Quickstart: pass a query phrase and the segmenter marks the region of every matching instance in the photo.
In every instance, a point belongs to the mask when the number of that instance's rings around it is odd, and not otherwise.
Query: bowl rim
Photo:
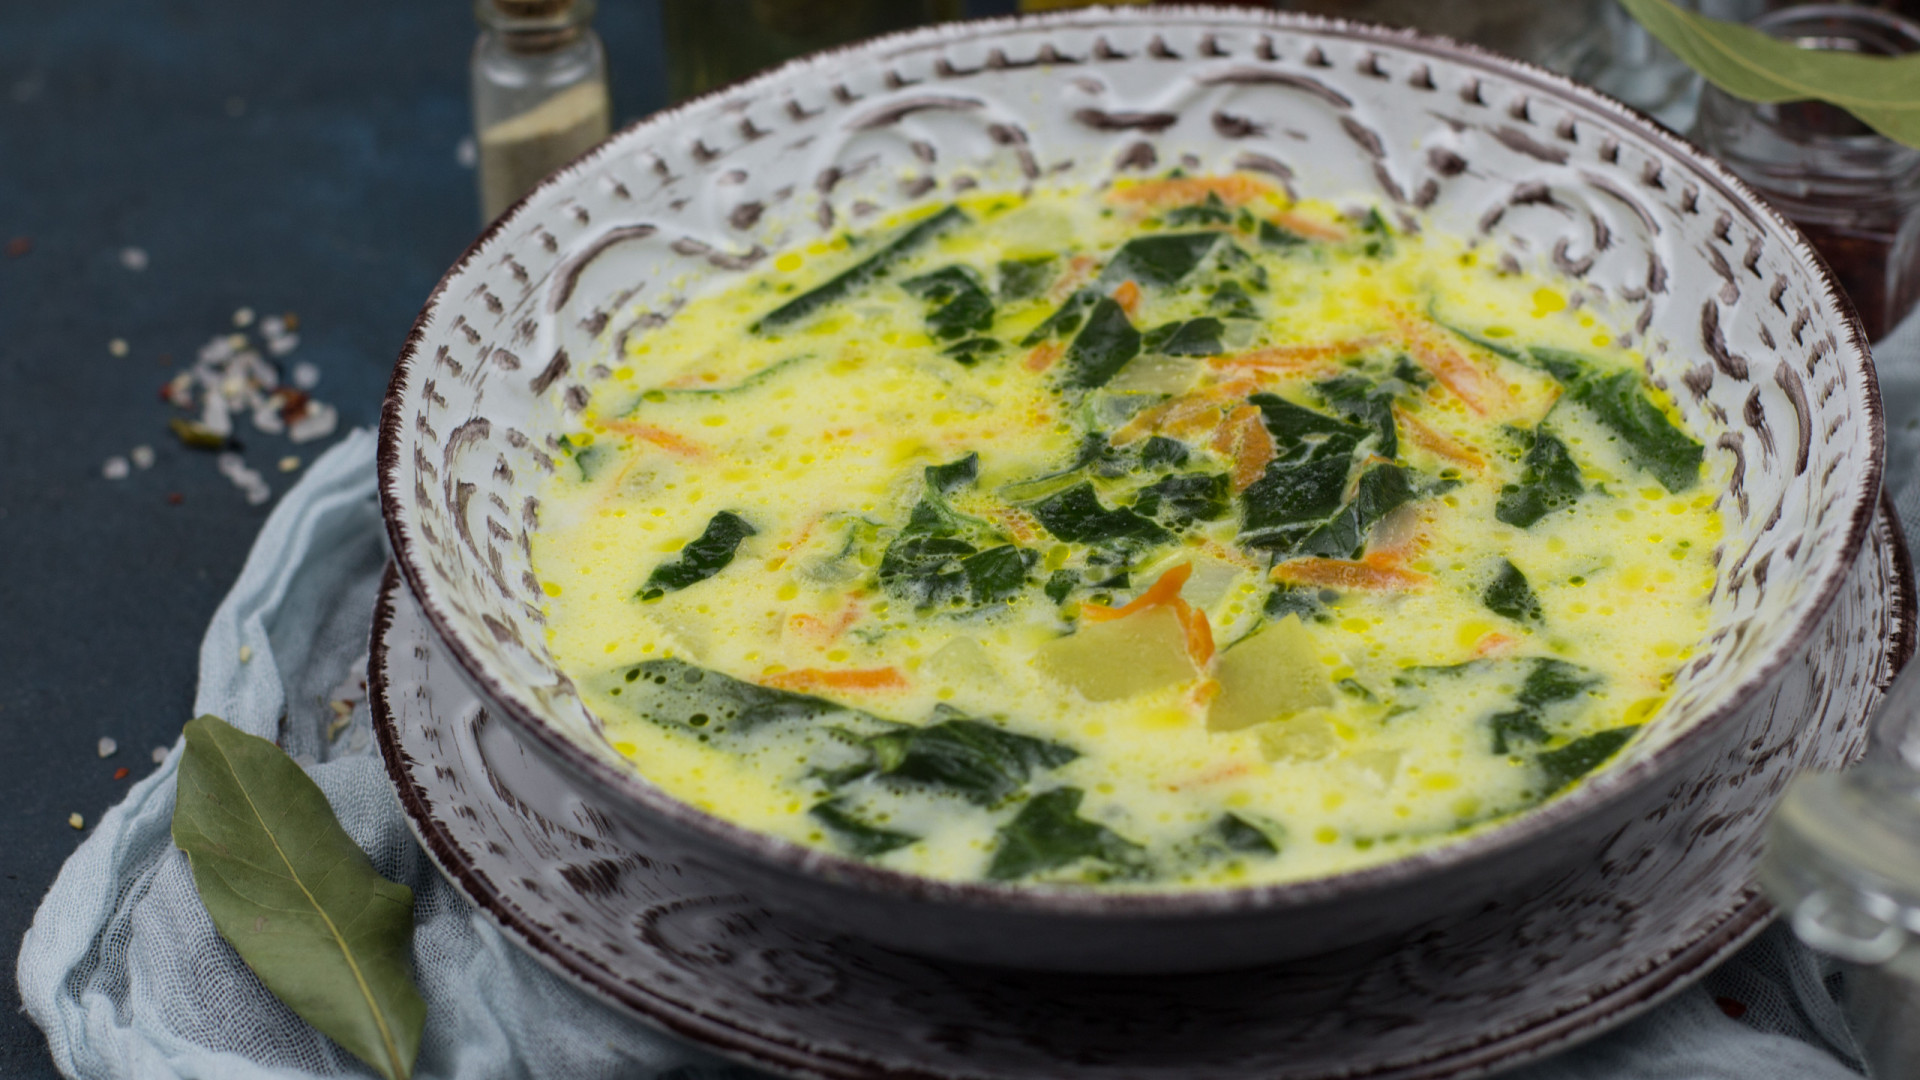
[[[636,120],[547,177],[484,228],[438,281],[412,324],[395,364],[382,405],[376,464],[382,513],[396,565],[427,620],[476,694],[550,760],[601,791],[769,869],[864,892],[999,912],[1098,919],[1160,921],[1310,907],[1379,889],[1403,887],[1427,875],[1525,847],[1568,822],[1624,800],[1694,754],[1751,699],[1777,678],[1831,609],[1870,531],[1880,493],[1885,451],[1884,415],[1867,336],[1856,311],[1824,259],[1794,224],[1721,163],[1652,117],[1595,89],[1529,62],[1437,34],[1309,13],[1187,5],[1098,7],[940,23],[886,34],[799,57]],[[515,224],[531,202],[569,184],[601,158],[673,129],[682,118],[711,103],[792,83],[797,75],[850,59],[879,59],[920,47],[999,37],[1013,31],[1210,23],[1384,44],[1494,73],[1613,118],[1692,170],[1696,177],[1774,226],[1824,290],[1845,325],[1834,363],[1853,362],[1865,413],[1869,455],[1841,545],[1820,570],[1814,594],[1779,628],[1762,662],[1672,740],[1645,757],[1605,771],[1565,794],[1454,841],[1425,847],[1383,863],[1313,878],[1271,884],[1182,889],[1114,889],[942,880],[890,869],[755,831],[680,801],[629,769],[618,769],[555,729],[489,673],[433,598],[406,517],[401,451],[407,384],[450,286]]]

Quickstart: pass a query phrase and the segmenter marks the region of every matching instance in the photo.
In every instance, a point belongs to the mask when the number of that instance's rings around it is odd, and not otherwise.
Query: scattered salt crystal
[[[169,752],[169,748],[165,746],[155,746],[151,751],[150,756],[153,762],[157,764],[164,762]]]
[[[337,410],[329,404],[310,400],[304,414],[289,425],[288,436],[291,441],[297,444],[308,442],[328,436],[336,429],[338,420]]]
[[[295,471],[301,467],[301,459],[297,456],[289,455],[281,458],[277,464],[281,472],[288,473]]]
[[[253,654],[251,647],[243,644],[239,647],[238,654],[238,659],[242,664],[249,663]]]
[[[232,316],[233,325],[239,328],[245,328],[251,325],[255,319],[255,313],[252,308],[244,306],[235,310]]]
[[[134,246],[129,246],[122,249],[119,254],[120,264],[127,270],[137,272],[144,271],[149,265],[149,255],[144,249]]]
[[[130,472],[129,461],[124,457],[116,455],[108,458],[104,463],[101,470],[104,478],[110,480],[118,480],[126,478]]]
[[[129,352],[129,345],[123,338],[113,338],[108,344],[108,349],[111,355],[118,357],[125,357]]]
[[[249,505],[260,505],[271,499],[271,490],[261,475],[247,466],[243,458],[237,453],[228,451],[219,455],[217,463],[220,472],[228,478],[244,494]]]
[[[252,412],[252,422],[256,429],[266,434],[282,434],[286,428],[281,413],[282,399],[276,394],[263,400]]]
[[[163,392],[168,402],[180,408],[192,408],[192,389],[194,385],[193,375],[189,372],[181,372],[168,382]]]
[[[470,169],[476,167],[478,158],[478,150],[476,141],[471,135],[461,139],[456,147],[456,161],[461,167]]]
[[[276,357],[284,356],[295,350],[299,344],[299,335],[291,333],[267,336],[267,348],[269,353]]]
[[[116,740],[110,737],[103,736],[98,741],[96,749],[99,757],[105,759],[116,753],[118,748]]]
[[[232,430],[231,416],[226,398],[216,393],[207,395],[200,418],[201,425],[214,435],[223,438],[231,436]]]
[[[150,468],[155,464],[156,456],[152,447],[144,444],[133,448],[130,454],[132,464],[142,470]]]
[[[263,336],[270,337],[282,336],[288,330],[284,318],[278,315],[268,315],[260,319],[260,330]]]
[[[230,348],[230,352],[238,352],[247,348],[248,343],[248,339],[246,335],[241,333],[234,333],[227,336],[226,340]],[[240,309],[244,311],[249,309]]]
[[[321,373],[318,367],[310,362],[303,361],[294,365],[291,372],[291,377],[295,386],[303,390],[311,390],[319,384],[321,377]]]
[[[84,828],[84,819],[81,814],[76,812],[70,814],[67,822],[74,830],[80,830]]]

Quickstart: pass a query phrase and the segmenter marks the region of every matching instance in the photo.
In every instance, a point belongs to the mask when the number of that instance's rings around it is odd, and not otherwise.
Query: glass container
[[[1754,187],[1803,230],[1832,267],[1873,338],[1885,335],[1906,311],[1892,298],[1912,289],[1889,280],[1911,275],[1892,258],[1897,236],[1920,197],[1920,152],[1880,136],[1840,108],[1813,101],[1760,104],[1739,100],[1709,85],[1702,89],[1693,138]],[[1870,55],[1897,56],[1920,51],[1920,24],[1877,9],[1826,3],[1787,8],[1761,15],[1752,26],[1805,48],[1839,50]]]
[[[1843,1007],[1873,1080],[1920,1080],[1920,663],[1902,673],[1881,707],[1867,755],[1861,763],[1843,772],[1802,775],[1788,787],[1769,825],[1768,848],[1760,869],[1761,885],[1804,943],[1841,961],[1845,981]]]
[[[475,0],[475,15],[482,28],[471,60],[471,92],[482,221],[491,221],[546,176],[609,136],[611,112],[604,47],[591,25],[596,0]]]

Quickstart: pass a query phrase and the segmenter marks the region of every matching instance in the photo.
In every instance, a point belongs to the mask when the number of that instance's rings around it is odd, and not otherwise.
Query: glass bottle
[[[471,60],[471,91],[482,221],[491,221],[549,174],[609,136],[611,112],[604,47],[590,25],[596,0],[475,0],[475,15],[482,28]]]
[[[1920,663],[1902,673],[1880,708],[1868,753],[1861,763],[1843,772],[1806,774],[1792,781],[1769,823],[1768,846],[1759,871],[1761,886],[1804,943],[1840,961],[1845,983],[1842,1005],[1873,1080],[1920,1080]]]
[[[1888,279],[1905,273],[1891,258],[1896,236],[1920,199],[1920,152],[1879,135],[1840,108],[1813,101],[1761,104],[1741,101],[1709,85],[1703,89],[1692,137],[1798,224],[1831,267],[1855,305],[1870,336],[1882,337],[1906,311],[1890,299],[1904,288]],[[1801,47],[1895,57],[1920,51],[1920,24],[1877,9],[1835,3],[1785,8],[1762,15],[1750,25]]]

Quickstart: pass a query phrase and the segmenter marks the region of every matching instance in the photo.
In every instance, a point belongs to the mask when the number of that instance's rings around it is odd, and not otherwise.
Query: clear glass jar
[[[1845,979],[1844,1010],[1874,1080],[1920,1080],[1920,663],[1906,669],[1881,707],[1866,758],[1844,772],[1801,775],[1793,781],[1773,814],[1759,877],[1762,886],[1804,943],[1841,961]]]
[[[604,46],[590,25],[596,0],[475,0],[475,15],[482,28],[471,60],[471,90],[482,220],[491,221],[546,176],[607,137],[612,124]]]
[[[1798,224],[1829,263],[1858,310],[1870,336],[1883,337],[1906,311],[1888,299],[1903,292],[1888,279],[1906,274],[1891,258],[1897,235],[1920,199],[1920,152],[1880,136],[1840,108],[1812,101],[1759,104],[1742,101],[1707,85],[1702,91],[1692,137]],[[1751,24],[1775,37],[1805,47],[1894,57],[1920,51],[1920,25],[1884,11],[1851,5],[1823,4],[1785,8],[1761,16]]]

